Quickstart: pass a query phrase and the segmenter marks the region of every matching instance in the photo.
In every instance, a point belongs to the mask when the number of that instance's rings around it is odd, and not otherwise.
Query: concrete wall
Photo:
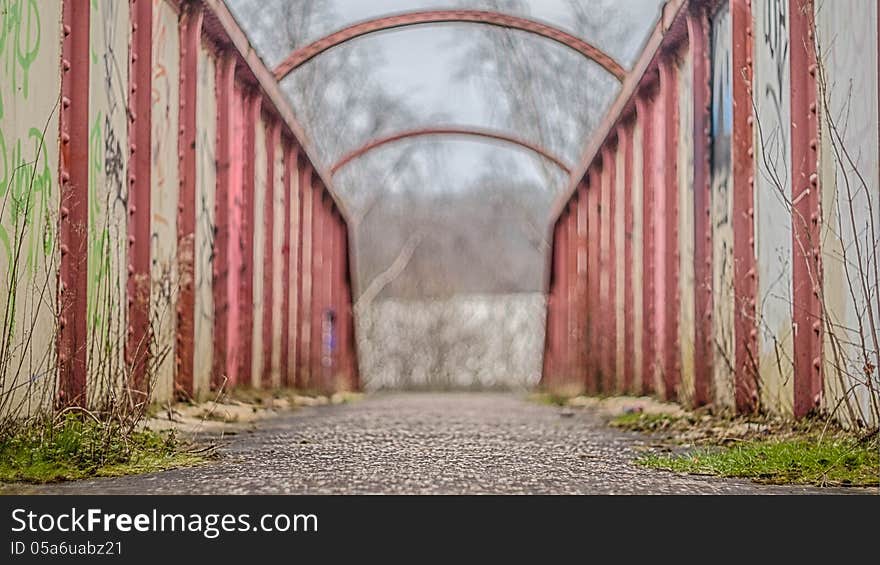
[[[762,405],[768,409],[787,414],[791,414],[793,393],[792,307],[791,162],[791,123],[789,46],[790,38],[788,0],[769,0],[756,6],[754,11],[755,25],[754,57],[755,61],[755,86],[753,95],[758,126],[756,130],[755,224],[758,283],[757,302],[759,365],[761,380]]]
[[[254,205],[253,227],[254,231],[253,270],[253,319],[252,386],[259,386],[264,364],[264,345],[262,340],[264,309],[264,288],[266,273],[265,267],[266,261],[266,236],[265,203],[267,196],[266,124],[261,120],[257,120],[255,143],[255,177],[253,201]]]
[[[152,355],[160,361],[155,370],[154,399],[158,401],[171,400],[174,387],[174,355],[176,324],[176,304],[178,292],[177,247],[177,228],[179,185],[178,133],[179,115],[179,70],[180,64],[178,17],[176,10],[164,0],[154,0],[153,25],[152,130],[151,255],[152,268],[151,319],[154,335]]]
[[[733,406],[734,340],[733,237],[733,213],[731,153],[732,115],[731,21],[729,9],[724,8],[712,22],[712,71],[713,75],[712,110],[713,160],[711,197],[712,209],[711,217],[713,248],[712,253],[713,279],[714,382],[716,401],[723,406]]]
[[[642,222],[644,187],[643,176],[638,172],[643,170],[643,129],[641,124],[637,121],[633,129],[633,182],[630,188],[632,194],[633,218],[632,250],[633,264],[633,322],[634,326],[633,337],[635,354],[634,371],[634,387],[638,390],[642,390],[642,373],[644,352],[642,348],[643,339],[644,269],[643,261],[644,227]]]
[[[843,3],[818,2],[816,10],[816,24],[820,65],[824,72],[824,80],[820,80],[820,98],[822,105],[820,162],[824,221],[823,246],[823,295],[829,318],[825,325],[825,379],[826,405],[831,409],[837,407],[840,417],[848,422],[858,421],[876,426],[880,417],[880,388],[876,344],[880,316],[877,286],[878,229],[880,225],[880,182],[878,171],[878,69],[877,2],[870,0],[853,0]],[[842,394],[851,389],[854,401],[839,403]]]
[[[694,201],[693,168],[694,160],[693,137],[693,77],[692,54],[688,51],[680,54],[678,66],[678,110],[679,120],[677,149],[678,175],[678,218],[679,296],[679,332],[681,379],[680,396],[684,402],[691,403],[694,392],[694,381],[695,291],[694,256]]]
[[[98,0],[91,5],[90,47],[91,53],[89,115],[89,199],[87,325],[90,342],[87,353],[90,374],[95,375],[98,383],[88,390],[93,403],[107,387],[118,385],[125,380],[124,346],[127,324],[125,304],[127,276],[126,247],[118,243],[127,239],[127,204],[128,200],[126,151],[128,147],[128,48],[130,32],[128,4],[109,0]]]
[[[23,10],[7,12],[2,21],[4,39],[0,43],[0,277],[0,314],[3,318],[0,344],[0,414],[26,413],[51,404],[55,391],[55,352],[56,320],[52,297],[56,296],[56,274],[59,258],[56,227],[59,207],[58,158],[60,72],[61,2],[57,0],[19,3]]]
[[[216,186],[217,100],[215,88],[216,78],[216,57],[203,45],[198,54],[198,73],[196,126],[197,130],[196,147],[197,158],[196,181],[195,283],[196,287],[195,302],[195,343],[194,388],[196,396],[204,396],[209,390],[213,359],[213,327],[215,318],[213,290],[215,231]]]

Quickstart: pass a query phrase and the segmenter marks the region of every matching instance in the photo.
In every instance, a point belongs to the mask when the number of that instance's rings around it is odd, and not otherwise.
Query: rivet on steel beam
[[[138,61],[138,56],[136,52],[132,52],[131,56],[131,60],[133,63]]]
[[[65,316],[61,316],[59,319],[59,324],[61,328],[63,328],[67,326],[67,320]]]
[[[816,173],[812,173],[809,178],[812,186],[815,187],[818,185],[818,176]]]
[[[813,328],[814,332],[819,333],[821,329],[822,326],[821,321],[817,320],[813,322]]]
[[[67,171],[63,171],[60,176],[61,178],[62,183],[68,183],[70,179],[69,173]]]
[[[812,102],[809,107],[810,113],[815,114],[817,113],[817,106],[815,102]]]
[[[816,357],[813,361],[813,367],[818,370],[819,369],[821,368],[821,359],[820,357]]]
[[[61,217],[62,219],[66,219],[69,215],[69,208],[65,206],[62,206],[60,210]]]
[[[70,35],[71,33],[71,27],[68,25],[64,25],[63,28],[63,33],[65,37]]]
[[[129,212],[130,215],[134,215],[135,214],[137,209],[135,205],[131,204],[133,205],[130,205]]]
[[[136,240],[134,235],[129,235],[128,237],[128,241],[129,245],[133,245],[134,244]]]
[[[751,147],[750,146],[747,152],[748,155],[751,159],[754,155],[754,149]]]
[[[62,62],[62,67],[64,71],[69,71],[71,67],[71,66],[70,62],[66,59],[63,59]]]
[[[70,142],[70,135],[67,133],[65,132],[61,134],[61,139],[62,143],[67,144]]]
[[[62,98],[62,106],[63,108],[67,108],[70,106],[71,102],[70,98],[66,96],[65,96],[63,97]]]

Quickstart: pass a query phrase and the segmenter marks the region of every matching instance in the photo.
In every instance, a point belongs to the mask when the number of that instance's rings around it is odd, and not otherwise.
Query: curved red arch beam
[[[419,137],[443,135],[476,137],[513,144],[529,150],[552,162],[567,174],[571,174],[571,167],[566,163],[541,146],[529,142],[500,132],[476,128],[454,127],[439,127],[437,128],[426,128],[409,130],[375,139],[344,155],[330,168],[330,176],[335,175],[338,170],[367,153],[382,146],[406,139]]]
[[[281,80],[298,67],[320,54],[350,40],[376,32],[408,26],[433,23],[450,23],[457,22],[476,23],[519,30],[545,37],[576,51],[585,57],[594,61],[620,81],[626,77],[626,71],[618,62],[605,52],[585,41],[553,26],[521,17],[482,10],[434,10],[413,12],[377,18],[351,25],[315,41],[294,51],[275,68],[274,73],[277,79]]]

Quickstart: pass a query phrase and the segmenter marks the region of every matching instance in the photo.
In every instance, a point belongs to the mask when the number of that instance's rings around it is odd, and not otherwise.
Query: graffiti
[[[0,14],[4,15],[0,23],[0,66],[3,70],[4,82],[8,81],[13,92],[21,92],[21,96],[26,99],[29,95],[30,69],[39,54],[41,42],[41,23],[37,0],[0,0]],[[0,120],[4,114],[4,103],[2,90],[0,90]]]
[[[768,150],[775,154],[783,163],[787,163],[787,145],[778,139],[789,122],[785,118],[786,77],[789,46],[787,26],[788,14],[788,2],[781,0],[767,0],[763,5],[764,9],[763,20],[763,41],[773,65],[773,77],[769,77],[763,89],[764,97],[770,101],[775,112],[773,127],[768,140]]]
[[[109,115],[105,119],[104,152],[104,172],[107,190],[111,195],[115,195],[115,201],[125,207],[127,207],[127,195],[124,182],[125,166],[124,157],[121,144],[113,128]]]
[[[98,188],[98,182],[104,171],[103,156],[103,140],[100,111],[90,130],[89,141],[89,252],[88,271],[88,322],[90,330],[102,327],[103,317],[106,313],[100,308],[96,298],[101,294],[103,284],[110,271],[110,234],[106,221],[102,221],[101,204]]]
[[[39,129],[30,128],[25,142],[31,145],[32,150],[28,155],[21,139],[8,143],[0,128],[0,201],[3,211],[9,210],[9,221],[0,225],[0,246],[9,266],[23,255],[28,272],[32,274],[37,266],[40,258],[50,255],[54,238],[54,224],[50,211],[53,180],[43,134]],[[26,234],[39,226],[42,232],[26,239]]]

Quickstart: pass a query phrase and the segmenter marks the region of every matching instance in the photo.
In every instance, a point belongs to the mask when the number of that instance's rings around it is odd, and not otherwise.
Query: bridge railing
[[[141,398],[150,390],[153,401],[202,397],[222,387],[243,386],[269,387],[284,386],[329,390],[358,387],[349,267],[349,241],[345,211],[329,190],[329,177],[316,164],[311,148],[271,72],[264,66],[222,1],[129,0],[15,2],[3,21],[8,33],[0,48],[0,272],[4,273],[0,310],[3,314],[3,340],[0,352],[0,411],[100,402],[103,394],[121,388]]]
[[[834,414],[840,421],[876,426],[880,420],[880,389],[877,368],[878,306],[876,273],[880,213],[878,167],[878,13],[876,1],[855,0],[844,5],[798,0],[772,2],[669,0],[634,69],[630,73],[555,211],[544,370],[544,386],[576,388],[589,392],[650,394],[696,406],[707,404],[744,413],[763,411],[801,417],[818,410]]]

